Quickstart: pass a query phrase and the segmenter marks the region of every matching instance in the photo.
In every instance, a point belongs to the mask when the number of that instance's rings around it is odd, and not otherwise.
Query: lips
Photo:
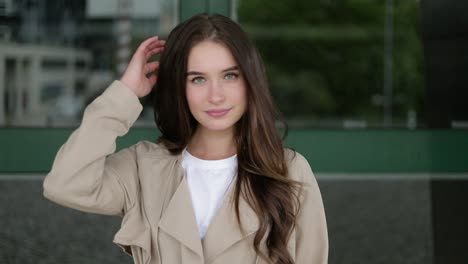
[[[228,113],[231,109],[214,109],[206,111],[207,114],[214,117],[219,117],[223,116]]]

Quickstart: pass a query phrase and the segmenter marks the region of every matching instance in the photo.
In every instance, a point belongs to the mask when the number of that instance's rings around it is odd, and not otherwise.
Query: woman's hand
[[[157,83],[157,73],[155,72],[159,67],[159,61],[147,62],[151,57],[162,52],[164,48],[165,42],[164,40],[159,40],[158,36],[144,40],[140,45],[132,57],[120,81],[124,83],[129,88],[140,98],[149,94],[152,88]]]

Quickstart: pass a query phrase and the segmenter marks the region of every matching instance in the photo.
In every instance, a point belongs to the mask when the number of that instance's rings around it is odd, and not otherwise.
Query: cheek
[[[199,107],[199,106],[202,101],[202,96],[200,92],[196,92],[194,87],[187,86],[186,89],[186,95],[187,101],[189,105],[190,109],[196,108]]]

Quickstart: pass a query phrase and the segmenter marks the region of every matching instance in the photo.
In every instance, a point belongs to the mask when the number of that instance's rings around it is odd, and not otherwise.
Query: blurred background
[[[0,227],[0,263],[133,263],[111,241],[120,224],[120,218],[86,214],[60,207],[42,198],[42,182],[58,149],[80,122],[84,108],[123,72],[133,52],[142,40],[155,35],[166,36],[175,25],[195,14],[205,12],[224,14],[239,22],[253,40],[264,59],[272,93],[290,128],[285,144],[302,153],[309,161],[320,184],[328,220],[330,241],[330,263],[406,263],[437,264],[468,263],[468,228],[468,214],[463,201],[468,200],[468,2],[461,0],[175,0],[0,0]],[[151,103],[143,97],[144,110],[133,129],[118,141],[119,149],[141,140],[154,140],[158,135],[153,120]]]

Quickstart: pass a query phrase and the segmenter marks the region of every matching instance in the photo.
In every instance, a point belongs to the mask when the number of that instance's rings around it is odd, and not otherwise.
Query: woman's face
[[[207,40],[199,43],[192,48],[188,58],[186,86],[186,95],[191,113],[198,122],[198,129],[210,131],[232,131],[237,121],[241,118],[245,111],[246,107],[246,88],[245,82],[236,61],[228,48],[221,44]]]

